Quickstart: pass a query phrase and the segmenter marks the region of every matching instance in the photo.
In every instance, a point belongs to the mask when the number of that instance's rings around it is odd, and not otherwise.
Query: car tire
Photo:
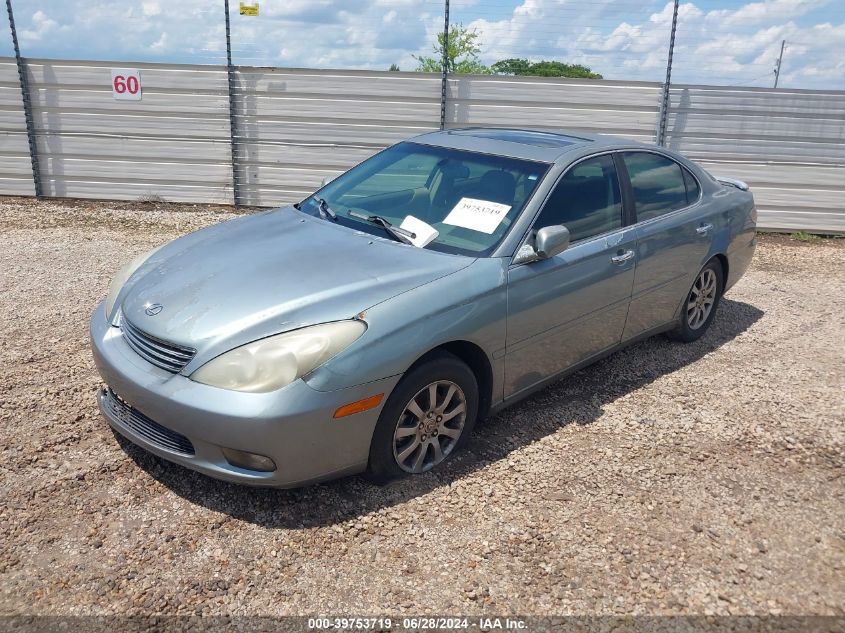
[[[455,356],[446,352],[436,352],[412,369],[402,378],[386,401],[378,420],[371,443],[367,475],[371,481],[381,484],[400,477],[425,472],[438,467],[465,444],[476,422],[479,399],[477,380],[470,368]],[[435,402],[431,403],[432,386],[434,386]]]
[[[712,258],[697,275],[684,301],[676,328],[668,333],[669,337],[673,340],[687,343],[695,341],[705,334],[715,316],[724,288],[723,268],[718,258]]]

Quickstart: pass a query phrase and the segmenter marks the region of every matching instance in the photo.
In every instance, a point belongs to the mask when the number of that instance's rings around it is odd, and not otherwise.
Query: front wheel
[[[414,368],[401,380],[388,399],[380,415],[371,444],[368,473],[376,482],[383,482],[402,476],[426,472],[437,467],[465,443],[475,423],[478,410],[478,388],[476,378],[468,366],[455,356],[444,352],[436,354],[422,364]]]
[[[707,331],[715,315],[723,290],[723,271],[720,261],[714,258],[707,263],[697,276],[686,298],[682,307],[678,325],[669,335],[672,339],[684,342],[691,342],[697,340]]]

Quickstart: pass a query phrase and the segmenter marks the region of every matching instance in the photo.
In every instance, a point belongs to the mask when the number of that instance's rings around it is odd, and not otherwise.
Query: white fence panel
[[[156,197],[177,201],[231,203],[233,199],[228,85],[225,67],[120,62],[27,60],[36,141],[45,196],[121,199]],[[392,143],[439,128],[441,77],[436,74],[239,67],[235,76],[235,119],[241,203],[267,207],[299,200],[315,189],[325,177],[338,174]],[[666,144],[697,161],[714,174],[739,177],[749,182],[758,202],[761,228],[788,230],[845,231],[845,92],[676,85],[670,90]],[[446,127],[478,126],[525,127],[613,134],[649,143],[654,140],[662,88],[658,83],[499,76],[458,76],[447,81]],[[13,58],[0,57],[0,194],[34,194],[17,68]],[[142,100],[120,101],[112,96],[111,68],[134,68],[140,71]]]
[[[667,121],[667,145],[697,161],[714,174],[736,177],[747,181],[755,195],[761,228],[845,233],[845,92],[836,92],[679,85],[671,89],[669,115]]]
[[[0,195],[35,195],[34,187],[19,78],[16,64],[14,58],[0,58]]]
[[[644,142],[653,142],[658,118],[661,87],[658,83],[584,80],[528,77],[462,76],[449,79],[447,96],[447,127],[484,126],[560,129],[617,135]]]
[[[226,70],[217,67],[177,65],[43,60],[29,60],[28,65],[34,121],[45,195],[64,197],[86,197],[110,199],[132,199],[156,197],[177,201],[232,203],[232,185]],[[112,98],[112,67],[137,68],[140,72],[142,97],[140,101],[122,101]]]
[[[377,72],[260,68],[240,67],[237,74],[237,118],[242,198],[246,204],[273,205],[300,200],[319,186],[324,177],[337,175],[392,143],[438,128],[440,112],[440,76],[398,72]]]

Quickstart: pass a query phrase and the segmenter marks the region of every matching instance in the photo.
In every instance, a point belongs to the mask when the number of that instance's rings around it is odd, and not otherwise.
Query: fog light
[[[230,448],[222,448],[223,455],[230,464],[237,467],[250,470],[265,472],[271,472],[276,470],[276,466],[274,462],[271,458],[257,454]]]

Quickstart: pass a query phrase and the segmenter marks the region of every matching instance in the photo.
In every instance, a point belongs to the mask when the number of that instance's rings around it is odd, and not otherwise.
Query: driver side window
[[[620,187],[613,160],[610,154],[584,160],[569,170],[556,185],[546,202],[534,226],[538,229],[553,225],[564,225],[569,229],[572,242],[608,232],[622,227],[622,207]]]

